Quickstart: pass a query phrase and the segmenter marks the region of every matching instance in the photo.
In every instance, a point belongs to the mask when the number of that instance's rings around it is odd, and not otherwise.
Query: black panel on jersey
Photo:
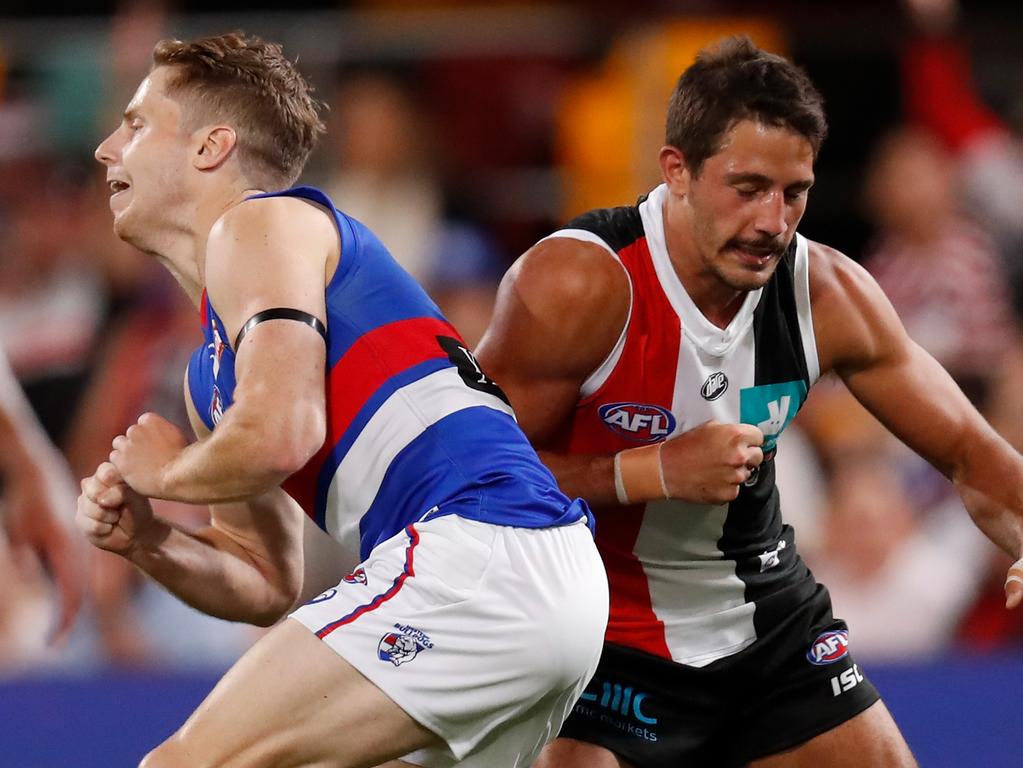
[[[718,547],[728,558],[736,560],[736,574],[745,584],[745,600],[756,604],[754,623],[758,638],[762,636],[815,588],[812,576],[796,551],[793,528],[783,524],[772,456],[763,462],[754,485],[741,488],[737,499],[730,504]],[[773,276],[764,287],[753,317],[753,330],[755,342],[754,382],[756,386],[802,380],[808,389],[810,384],[795,299],[794,268],[796,241],[780,260]],[[783,542],[780,549],[774,550],[775,542]]]
[[[760,301],[754,313],[755,359],[755,385],[770,384],[802,379],[809,390],[809,376],[803,348],[795,296],[794,279],[794,267],[796,243],[794,238],[792,243],[778,264],[775,274],[765,287]]]
[[[603,239],[617,253],[645,235],[638,206],[625,206],[593,210],[576,217],[564,225],[563,229],[579,229],[594,233]],[[644,197],[638,202],[643,203]]]

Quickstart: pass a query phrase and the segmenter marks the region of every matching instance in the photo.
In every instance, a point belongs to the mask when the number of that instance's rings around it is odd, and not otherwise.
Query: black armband
[[[245,335],[254,327],[260,323],[269,320],[283,319],[296,321],[307,325],[317,331],[326,342],[327,338],[325,325],[315,316],[304,311],[291,308],[279,307],[264,310],[257,313],[247,320],[241,329],[234,343],[234,350],[237,351]]]

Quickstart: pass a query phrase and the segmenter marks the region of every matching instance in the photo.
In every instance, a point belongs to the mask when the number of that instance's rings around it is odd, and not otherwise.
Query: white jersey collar
[[[690,341],[706,352],[717,357],[724,356],[743,336],[753,322],[753,315],[762,295],[762,288],[749,292],[737,314],[725,329],[719,328],[709,321],[697,307],[683,286],[672,264],[666,248],[664,229],[664,208],[668,193],[666,184],[662,184],[650,192],[639,207],[648,247],[658,279],[669,301],[681,320],[683,332]]]

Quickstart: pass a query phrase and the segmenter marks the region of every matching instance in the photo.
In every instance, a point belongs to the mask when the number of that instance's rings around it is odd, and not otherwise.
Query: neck
[[[663,215],[666,248],[675,272],[687,293],[701,313],[714,325],[723,329],[735,318],[748,292],[736,289],[724,283],[719,276],[706,266],[700,256],[693,235],[692,224],[680,201],[675,201],[670,194],[665,203]]]
[[[198,308],[205,285],[206,248],[210,233],[215,224],[227,211],[262,190],[247,189],[213,197],[196,199],[176,221],[170,221],[165,231],[151,247],[141,248],[147,253],[155,257],[172,275],[192,302]]]

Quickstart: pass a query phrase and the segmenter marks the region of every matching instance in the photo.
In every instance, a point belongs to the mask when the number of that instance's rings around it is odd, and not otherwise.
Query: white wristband
[[[658,443],[657,452],[657,462],[659,479],[662,492],[665,500],[671,499],[671,495],[667,487],[662,460],[661,459],[661,451],[664,445],[664,441]]]
[[[623,505],[628,505],[630,502],[627,494],[622,476],[621,465],[621,451],[615,454],[613,462],[615,491],[618,502]]]
[[[1015,582],[1023,585],[1023,558],[1020,558],[1009,568],[1007,577],[1004,583],[1007,585],[1012,582]]]
[[[665,499],[670,498],[661,458],[662,442],[655,445],[649,445],[621,451],[615,454],[613,459],[615,491],[618,502],[624,506],[641,501],[654,500],[659,496]],[[656,476],[650,462],[656,462]]]

